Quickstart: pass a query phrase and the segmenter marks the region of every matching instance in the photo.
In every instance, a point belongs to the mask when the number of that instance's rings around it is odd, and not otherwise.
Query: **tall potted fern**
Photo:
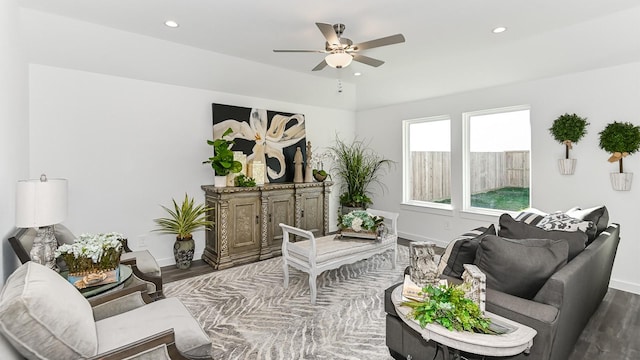
[[[347,143],[336,137],[335,145],[328,148],[333,154],[335,160],[333,164],[332,171],[333,176],[338,180],[342,192],[340,195],[340,203],[342,206],[342,214],[346,214],[352,210],[365,208],[372,203],[371,197],[371,185],[377,185],[383,190],[385,189],[384,185],[380,180],[380,176],[390,169],[393,164],[393,161],[386,159],[372,150],[364,140],[356,139],[351,143]]]
[[[174,256],[177,268],[182,269],[188,269],[191,265],[193,259],[195,248],[195,244],[192,234],[193,232],[212,225],[212,222],[207,219],[207,211],[212,209],[201,204],[196,205],[193,198],[189,199],[188,195],[185,192],[185,197],[180,207],[173,198],[173,209],[160,205],[169,215],[169,217],[153,219],[157,226],[154,231],[166,234],[176,235],[176,240],[174,244]]]

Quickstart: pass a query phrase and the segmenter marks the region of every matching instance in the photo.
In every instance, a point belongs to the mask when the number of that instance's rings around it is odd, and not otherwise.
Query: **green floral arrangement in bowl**
[[[55,257],[62,257],[68,268],[70,275],[84,275],[95,272],[115,270],[119,266],[122,249],[122,243],[124,236],[119,233],[112,232],[108,233],[90,234],[86,233],[79,236],[74,243],[60,245],[55,253]]]
[[[384,218],[382,217],[373,215],[364,210],[354,210],[344,215],[340,214],[338,220],[340,230],[344,232],[345,231],[351,232],[352,231],[357,233],[364,232],[375,234],[378,228],[383,222]]]
[[[425,301],[406,301],[401,304],[412,308],[408,315],[418,321],[422,329],[430,323],[437,323],[451,331],[465,331],[489,334],[494,334],[498,333],[490,328],[491,320],[483,316],[477,303],[470,299],[465,297],[465,293],[464,284],[458,285],[439,286],[427,285],[421,290],[426,296]]]

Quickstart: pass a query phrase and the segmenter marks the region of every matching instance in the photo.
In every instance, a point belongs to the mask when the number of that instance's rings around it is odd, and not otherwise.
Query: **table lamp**
[[[57,271],[54,252],[57,248],[57,241],[54,235],[54,225],[63,221],[67,214],[67,179],[47,179],[46,175],[42,174],[39,180],[18,180],[16,191],[16,228],[37,228],[37,233],[30,252],[31,260]]]

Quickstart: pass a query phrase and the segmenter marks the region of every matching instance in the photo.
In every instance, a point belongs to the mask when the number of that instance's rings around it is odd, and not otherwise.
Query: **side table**
[[[119,264],[119,270],[120,276],[119,281],[112,283],[102,285],[98,286],[90,287],[83,289],[78,289],[85,298],[89,298],[103,293],[108,291],[112,289],[123,287],[132,274],[132,270],[130,266]],[[66,279],[68,274],[67,270],[60,273],[61,277],[62,276]]]
[[[453,350],[454,358],[460,358],[459,351],[484,356],[491,356],[500,357],[516,355],[529,350],[533,344],[533,339],[537,333],[534,329],[524,325],[489,312],[485,312],[485,316],[489,317],[493,323],[508,330],[504,334],[494,335],[484,334],[462,331],[451,331],[433,322],[422,329],[417,321],[408,317],[411,308],[402,305],[402,286],[398,286],[392,292],[391,299],[397,312],[402,320],[426,340],[432,340],[440,345],[443,349],[445,360],[449,358],[449,347]]]

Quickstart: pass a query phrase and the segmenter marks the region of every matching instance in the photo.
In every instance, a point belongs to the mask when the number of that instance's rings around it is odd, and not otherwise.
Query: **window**
[[[403,181],[403,202],[409,204],[434,206],[432,207],[450,208],[451,198],[451,177],[450,173],[451,165],[451,149],[450,120],[448,116],[440,116],[420,119],[408,120],[403,121],[403,162],[404,166]]]
[[[463,192],[464,209],[481,212],[485,209],[505,211],[518,211],[530,206],[530,162],[531,144],[530,111],[527,105],[507,108],[488,110],[467,113],[463,114],[464,129],[463,154],[464,159]]]

